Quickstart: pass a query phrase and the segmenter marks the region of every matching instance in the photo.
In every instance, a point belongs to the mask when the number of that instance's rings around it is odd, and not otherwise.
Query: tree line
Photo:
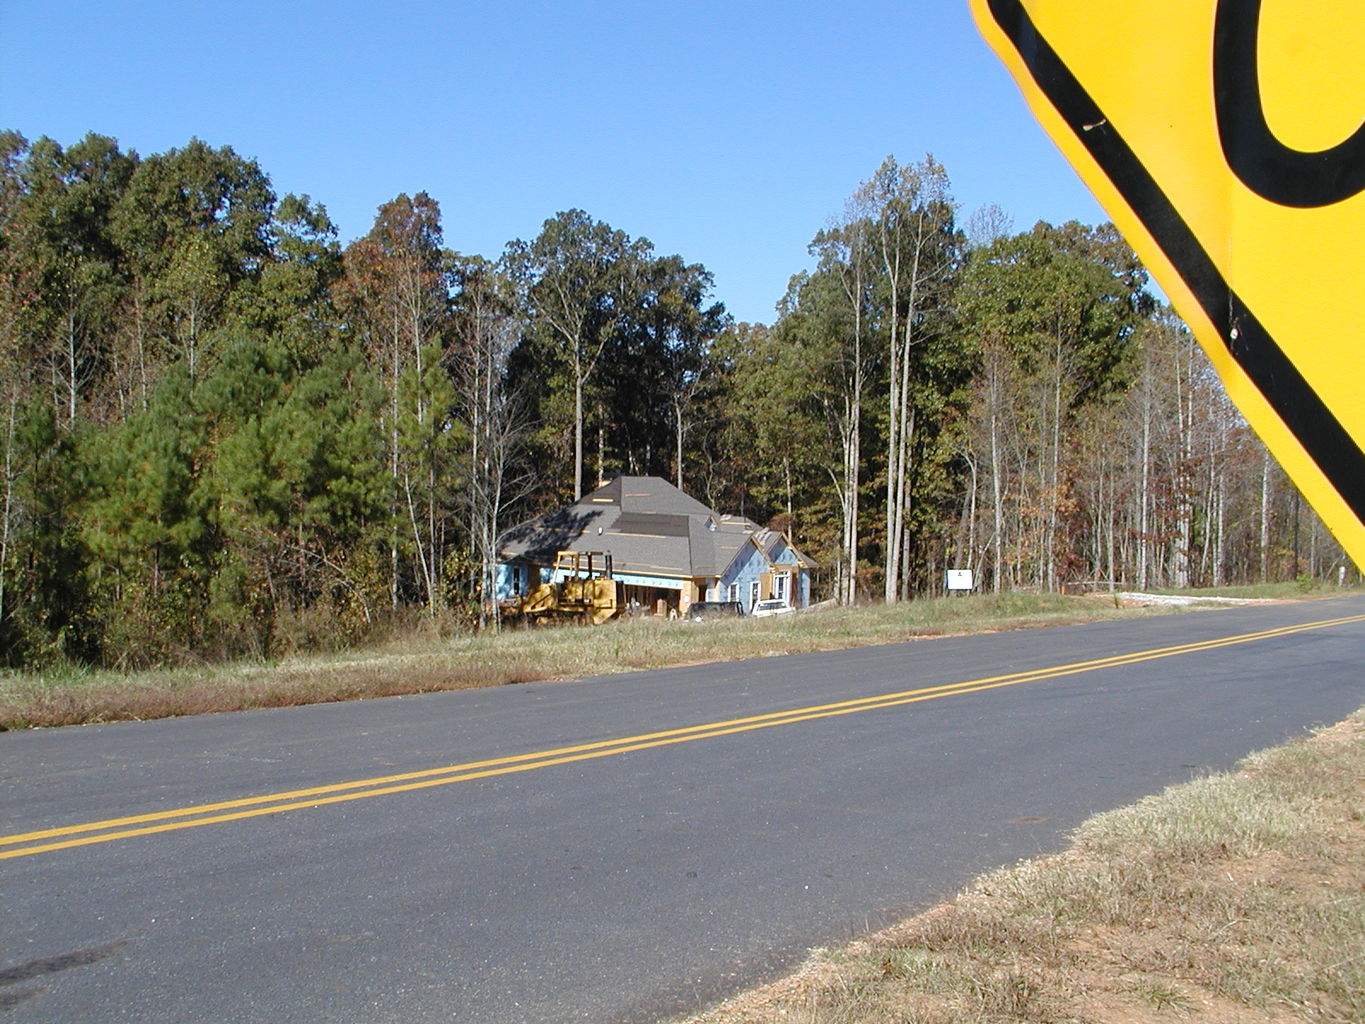
[[[945,567],[973,568],[986,588],[1056,588],[1081,579],[1184,585],[1324,572],[1343,558],[1230,408],[1185,329],[1148,295],[1141,266],[1110,227],[1045,226],[1015,235],[995,210],[961,227],[943,167],[886,160],[812,242],[813,270],[795,275],[770,325],[735,323],[714,295],[710,272],[574,209],[548,218],[538,235],[488,259],[446,247],[438,203],[424,192],[384,203],[367,235],[343,246],[323,206],[307,196],[277,196],[258,163],[200,141],[144,158],[94,133],[68,147],[7,132],[0,142],[0,663],[21,667],[64,660],[129,666],[357,643],[425,616],[438,623],[490,624],[496,537],[507,525],[573,499],[613,474],[661,474],[717,507],[779,526],[825,565],[823,590],[840,601],[901,600],[938,588]]]

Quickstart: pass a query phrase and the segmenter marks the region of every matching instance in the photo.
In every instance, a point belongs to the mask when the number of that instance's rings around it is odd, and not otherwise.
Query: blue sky
[[[689,3],[384,0],[236,0],[229,4],[157,0],[0,0],[0,126],[70,144],[92,130],[146,156],[199,138],[258,160],[279,193],[306,193],[326,205],[345,243],[367,232],[378,206],[402,192],[428,191],[441,205],[447,246],[495,258],[510,239],[534,237],[544,219],[573,206],[713,272],[716,296],[741,320],[769,322],[791,275],[809,265],[806,245],[889,153],[913,163],[930,151],[946,166],[964,222],[982,204],[998,203],[1021,231],[1037,220],[1099,222],[1105,216],[1029,114],[1015,86],[975,31],[966,0],[848,0],[842,3],[693,0]]]

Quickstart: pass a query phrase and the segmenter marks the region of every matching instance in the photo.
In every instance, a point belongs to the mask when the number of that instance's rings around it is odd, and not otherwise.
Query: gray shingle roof
[[[719,514],[660,478],[621,476],[567,507],[516,526],[499,537],[498,551],[500,560],[552,564],[558,550],[610,552],[616,573],[689,579],[720,577],[752,537],[768,555],[782,537],[742,517]],[[814,564],[797,553],[803,565],[812,568]]]

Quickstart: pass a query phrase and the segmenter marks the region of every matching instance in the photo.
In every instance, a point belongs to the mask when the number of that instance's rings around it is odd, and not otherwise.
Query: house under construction
[[[516,526],[499,537],[498,600],[505,601],[524,596],[542,583],[561,583],[564,570],[554,568],[561,552],[603,553],[609,555],[622,606],[651,612],[683,614],[698,601],[736,602],[748,613],[758,601],[780,600],[799,610],[810,603],[811,573],[817,565],[796,549],[785,535],[738,516],[717,513],[660,478],[623,476],[615,479],[571,505]]]

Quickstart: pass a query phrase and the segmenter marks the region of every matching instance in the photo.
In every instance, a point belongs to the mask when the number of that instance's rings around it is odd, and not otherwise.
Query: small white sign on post
[[[974,589],[974,574],[972,569],[948,569],[946,575],[946,586],[949,591],[969,591]]]

